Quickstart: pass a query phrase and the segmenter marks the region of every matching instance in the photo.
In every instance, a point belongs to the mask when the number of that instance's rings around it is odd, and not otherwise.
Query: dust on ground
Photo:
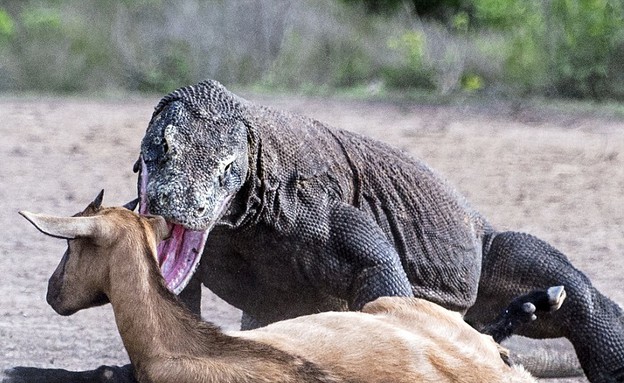
[[[477,106],[436,106],[403,102],[395,103],[297,97],[247,95],[251,100],[314,117],[331,125],[365,134],[397,146],[426,161],[452,182],[497,228],[529,232],[546,240],[567,254],[574,264],[588,275],[599,290],[624,305],[624,120],[579,113],[549,112],[542,109],[502,103]],[[69,317],[58,316],[45,302],[47,281],[65,250],[66,242],[42,235],[17,214],[20,209],[69,216],[85,207],[101,189],[105,189],[104,205],[118,205],[130,201],[136,195],[136,179],[132,166],[138,155],[140,141],[158,97],[109,101],[68,98],[5,98],[0,99],[0,217],[4,240],[0,244],[0,351],[2,355],[0,370],[18,365],[51,368],[92,369],[102,364],[125,364],[128,360],[116,329],[110,306],[83,311]],[[228,329],[237,329],[241,313],[205,290],[202,310],[204,318]],[[582,377],[565,382],[584,382]]]

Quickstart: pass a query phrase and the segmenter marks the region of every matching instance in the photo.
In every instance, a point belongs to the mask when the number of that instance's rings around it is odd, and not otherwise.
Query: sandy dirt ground
[[[505,103],[475,106],[433,106],[402,102],[388,103],[312,98],[246,95],[259,102],[311,116],[335,126],[363,133],[397,146],[426,161],[449,179],[496,227],[527,232],[540,236],[566,253],[576,266],[588,274],[598,288],[620,304],[624,302],[624,121],[591,113],[546,111],[539,108]],[[17,365],[74,369],[91,369],[103,364],[125,364],[128,360],[115,327],[110,305],[81,312],[69,317],[58,316],[45,302],[47,281],[65,250],[65,241],[43,236],[18,215],[19,210],[71,215],[86,206],[101,189],[105,189],[104,205],[124,204],[135,197],[136,187],[132,166],[138,155],[140,141],[158,97],[113,101],[70,99],[26,99],[0,98],[0,225],[3,239],[0,243],[0,370]],[[238,328],[240,313],[205,290],[203,306],[203,317],[228,329]],[[584,382],[585,378],[574,378],[565,382]]]

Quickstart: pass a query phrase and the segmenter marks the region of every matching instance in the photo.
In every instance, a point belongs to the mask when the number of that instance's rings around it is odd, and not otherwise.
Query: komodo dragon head
[[[232,198],[239,190],[245,181],[248,170],[247,128],[238,114],[238,105],[242,100],[230,93],[218,82],[207,81],[196,85],[179,89],[164,97],[156,107],[142,142],[140,158],[134,170],[140,170],[139,183],[139,194],[141,202],[141,212],[164,216],[170,225],[171,238],[159,245],[159,262],[169,288],[177,294],[186,286],[198,264],[208,233],[226,211]]]

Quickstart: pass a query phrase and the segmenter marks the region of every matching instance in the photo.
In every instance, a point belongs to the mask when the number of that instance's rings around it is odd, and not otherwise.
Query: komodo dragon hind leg
[[[510,300],[524,292],[537,288],[545,288],[549,286],[564,286],[567,293],[567,299],[558,311],[541,315],[540,320],[527,324],[519,329],[518,333],[529,337],[540,338],[567,337],[573,345],[586,376],[592,383],[624,382],[624,328],[623,311],[619,306],[598,291],[584,274],[572,266],[566,256],[547,243],[531,235],[513,232],[496,233],[485,251],[477,300],[466,315],[466,320],[478,326],[494,321],[492,313],[499,313]]]

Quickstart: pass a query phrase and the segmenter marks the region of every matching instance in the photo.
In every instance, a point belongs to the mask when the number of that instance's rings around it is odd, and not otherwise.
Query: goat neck
[[[134,254],[118,254],[119,258],[111,262],[110,277],[110,287],[107,295],[113,307],[116,323],[130,358],[133,362],[160,355],[172,353],[200,354],[203,344],[199,340],[206,337],[207,333],[218,336],[219,332],[215,326],[205,323],[198,327],[199,319],[184,308],[175,295],[166,288],[156,261],[156,245],[154,240],[148,240],[149,246],[129,243],[123,247],[127,249],[136,249]]]
[[[217,327],[200,319],[184,307],[174,294],[167,289],[164,279],[160,273],[156,259],[156,245],[152,239],[143,254],[123,254],[121,259],[114,259],[110,272],[111,285],[107,295],[113,307],[117,326],[139,381],[165,382],[170,381],[202,381],[271,382],[275,381],[292,382],[345,382],[324,370],[297,356],[286,353],[267,344],[225,334]],[[140,249],[141,245],[126,247]]]

